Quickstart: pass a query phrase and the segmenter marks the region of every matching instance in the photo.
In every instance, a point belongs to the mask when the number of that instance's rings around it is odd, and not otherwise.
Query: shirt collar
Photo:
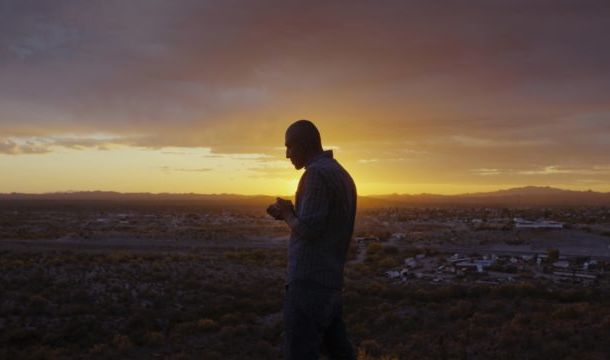
[[[308,161],[305,166],[306,168],[310,166],[321,159],[325,158],[329,158],[332,159],[333,157],[333,151],[331,150],[326,150],[317,155]]]

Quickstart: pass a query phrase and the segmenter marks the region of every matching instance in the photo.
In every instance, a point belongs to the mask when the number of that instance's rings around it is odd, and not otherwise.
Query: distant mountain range
[[[399,195],[395,194],[389,195],[374,196],[368,197],[374,199],[381,199],[402,206],[409,204],[414,206],[421,205],[467,205],[514,206],[606,206],[610,205],[610,193],[606,193],[590,191],[579,191],[567,190],[549,187],[529,186],[489,192],[472,193],[455,195],[440,195],[430,194],[408,195],[409,194]]]
[[[456,205],[477,206],[610,206],[610,193],[606,193],[590,191],[577,191],[546,187],[529,186],[489,192],[472,193],[456,195],[416,194],[401,194],[360,196],[358,206],[367,208],[372,207],[436,206]],[[125,193],[101,191],[87,191],[83,192],[66,192],[35,194],[11,193],[0,194],[0,201],[13,200],[57,200],[70,201],[74,200],[95,201],[122,201],[201,202],[215,205],[264,206],[275,201],[275,196],[261,195],[252,196],[248,195],[227,194],[163,193],[156,194],[148,193]]]

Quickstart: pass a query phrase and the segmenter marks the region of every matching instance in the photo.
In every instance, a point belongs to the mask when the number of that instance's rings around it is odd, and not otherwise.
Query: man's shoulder
[[[353,181],[349,173],[337,160],[333,159],[323,159],[322,161],[318,161],[314,164],[307,168],[303,176],[305,176],[312,180],[316,179],[323,182],[330,181],[333,179],[343,178],[347,178],[351,182]]]
[[[335,159],[329,158],[325,158],[317,161],[306,168],[304,175],[313,176],[320,176],[324,177],[328,174],[332,174],[332,173],[341,171],[343,169],[340,165]]]

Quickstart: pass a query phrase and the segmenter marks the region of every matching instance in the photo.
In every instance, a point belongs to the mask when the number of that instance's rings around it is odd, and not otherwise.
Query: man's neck
[[[318,151],[317,151],[310,156],[308,158],[306,162],[305,168],[306,167],[310,164],[315,160],[325,153],[325,151],[324,150],[320,150]]]

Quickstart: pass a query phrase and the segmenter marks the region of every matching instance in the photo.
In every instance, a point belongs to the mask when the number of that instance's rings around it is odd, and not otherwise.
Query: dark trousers
[[[327,288],[314,282],[296,280],[287,285],[284,301],[283,317],[284,325],[284,355],[287,360],[304,359],[318,359],[323,348],[331,359],[355,359],[354,351],[346,333],[345,325],[342,319],[342,295],[341,290]]]

